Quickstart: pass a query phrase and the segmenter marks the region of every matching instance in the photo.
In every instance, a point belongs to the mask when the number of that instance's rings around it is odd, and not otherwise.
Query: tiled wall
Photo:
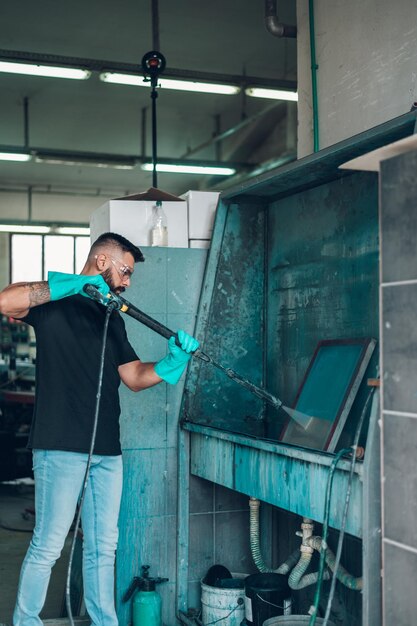
[[[251,574],[257,571],[250,553],[249,526],[249,505],[247,496],[191,475],[190,488],[190,535],[189,558],[189,607],[200,608],[200,582],[212,565],[220,564],[226,567],[233,573]]]
[[[417,599],[415,579],[417,568],[417,395],[417,187],[416,179],[417,163],[417,151],[382,162],[381,171],[381,244],[382,274],[381,279],[382,317],[381,322],[383,389],[383,566],[384,626],[411,626],[417,623]]]

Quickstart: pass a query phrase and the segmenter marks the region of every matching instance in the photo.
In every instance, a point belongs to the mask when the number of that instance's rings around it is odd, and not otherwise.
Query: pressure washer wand
[[[84,290],[88,295],[102,304],[106,305],[110,302],[116,302],[120,311],[132,317],[168,340],[174,335],[177,345],[180,345],[177,334],[156,320],[145,313],[123,298],[111,292],[107,295],[107,300],[94,285],[89,284],[84,287]],[[282,406],[282,401],[271,394],[267,391],[244,378],[230,368],[226,368],[201,350],[199,349],[192,353],[194,357],[211,364],[222,371],[231,379],[245,388],[258,397],[264,400],[277,409]]]

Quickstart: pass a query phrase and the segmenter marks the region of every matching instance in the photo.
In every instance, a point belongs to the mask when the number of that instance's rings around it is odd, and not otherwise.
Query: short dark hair
[[[135,262],[144,262],[145,258],[141,250],[135,245],[123,236],[116,233],[106,232],[98,237],[91,247],[90,254],[96,251],[99,247],[106,246],[114,246],[116,247],[125,253],[127,252],[132,254]]]

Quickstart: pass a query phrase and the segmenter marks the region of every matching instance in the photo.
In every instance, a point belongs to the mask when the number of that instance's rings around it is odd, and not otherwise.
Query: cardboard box
[[[188,209],[188,233],[189,239],[197,239],[202,240],[211,238],[216,210],[220,192],[210,192],[190,190],[181,196],[187,201]]]

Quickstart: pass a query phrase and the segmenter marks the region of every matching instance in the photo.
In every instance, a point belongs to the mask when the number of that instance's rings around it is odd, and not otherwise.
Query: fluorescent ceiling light
[[[202,93],[211,93],[225,95],[234,95],[240,92],[240,87],[236,85],[216,83],[211,83],[191,81],[175,79],[162,78],[158,80],[158,84],[161,88]],[[100,80],[111,83],[144,87],[150,87],[150,81],[145,81],[142,76],[119,73],[106,72],[100,74]]]
[[[210,83],[172,79],[167,79],[163,78],[159,81],[162,88],[185,91],[188,91],[202,93],[211,93],[223,95],[234,95],[240,93],[240,87],[233,85]]]
[[[26,153],[0,152],[0,160],[7,161],[13,161],[26,162],[30,160],[31,159],[31,155]]]
[[[30,75],[46,77],[84,80],[90,77],[91,73],[90,71],[77,68],[64,67],[11,62],[0,61],[0,72]]]
[[[80,157],[63,156],[59,155],[55,156],[52,154],[36,154],[35,159],[36,163],[41,163],[55,165],[85,166],[103,168],[111,168],[127,170],[132,170],[135,166],[135,162],[127,157],[125,162],[122,161],[100,160],[98,156],[96,160],[89,158],[84,159]]]
[[[86,227],[56,227],[53,232],[63,235],[90,235],[90,228]]]
[[[197,174],[210,175],[220,175],[229,176],[235,174],[237,170],[229,167],[211,166],[181,165],[158,163],[155,169],[159,172]],[[153,163],[145,163],[141,165],[141,169],[148,171],[153,171]]]
[[[51,230],[49,226],[13,225],[14,224],[8,225],[0,224],[0,232],[28,233],[33,234],[47,234]]]
[[[68,235],[81,236],[90,235],[90,227],[75,227],[69,226],[67,227],[50,225],[52,226],[15,224],[0,224],[0,232],[22,233],[31,234],[50,234]]]
[[[298,94],[299,93],[285,90],[281,90],[262,88],[251,87],[245,89],[246,95],[254,97],[272,99],[292,101],[298,101]]]

